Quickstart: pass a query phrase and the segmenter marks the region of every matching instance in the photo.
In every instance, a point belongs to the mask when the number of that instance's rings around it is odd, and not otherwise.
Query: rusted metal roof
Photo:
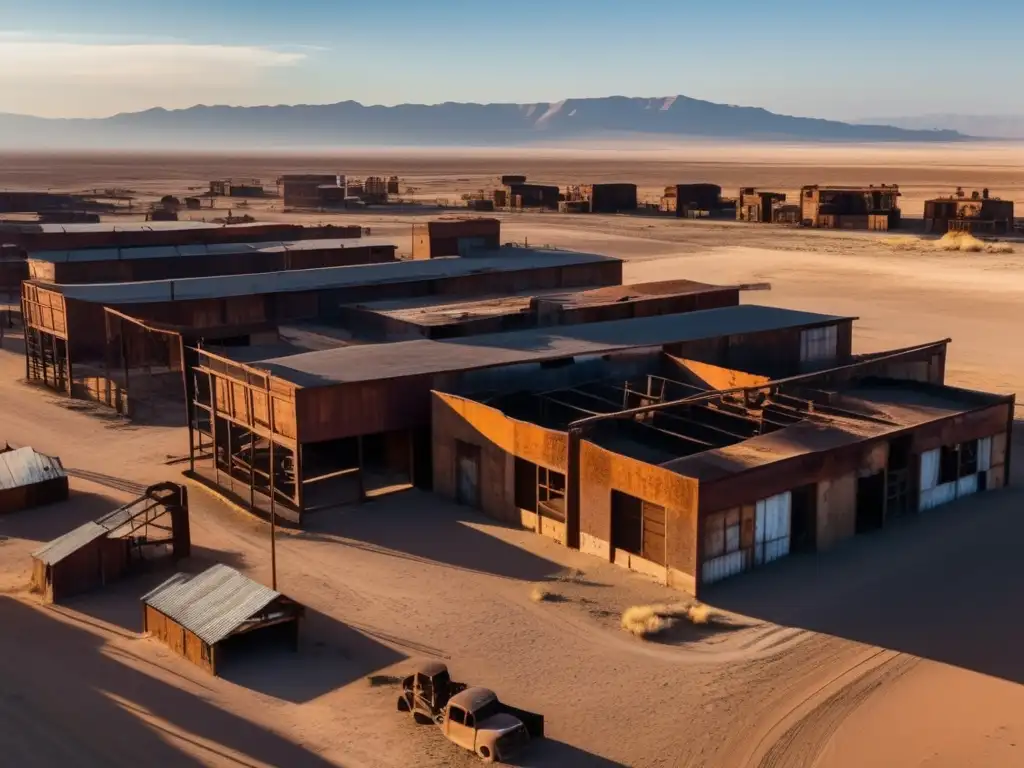
[[[66,533],[33,552],[31,556],[43,562],[47,565],[55,565],[86,545],[108,535],[108,530],[94,522],[88,522]]]
[[[732,335],[747,334],[830,324],[855,318],[749,304],[685,313],[617,320],[569,326],[558,326],[441,340],[423,339],[382,344],[348,346],[259,361],[252,365],[299,386],[313,387],[414,376],[443,374],[587,355],[602,355],[636,348],[653,347]]]
[[[64,477],[66,474],[59,458],[44,455],[27,446],[21,448],[0,452],[0,491],[20,487],[29,486],[59,477]]]
[[[143,603],[164,614],[211,645],[223,640],[248,619],[282,595],[248,578],[229,566],[218,564],[197,575],[176,574],[142,598]]]

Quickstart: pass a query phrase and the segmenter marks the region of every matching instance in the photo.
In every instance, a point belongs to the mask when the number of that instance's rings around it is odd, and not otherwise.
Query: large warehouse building
[[[824,550],[857,533],[873,530],[900,516],[924,511],[959,497],[1003,486],[1007,481],[1014,398],[943,386],[946,341],[855,359],[814,355],[816,371],[760,374],[749,370],[770,370],[756,364],[726,368],[679,355],[651,355],[644,365],[610,365],[605,375],[552,386],[546,381],[508,393],[459,394],[456,387],[434,393],[433,420],[434,488],[438,493],[612,562],[645,573],[697,595],[710,584],[797,551]],[[816,346],[817,329],[802,330],[801,357]]]
[[[207,352],[199,352],[191,427],[191,471],[208,483],[254,509],[267,510],[271,498],[279,515],[299,525],[305,512],[360,499],[381,488],[409,483],[429,488],[433,476],[431,438],[431,390],[468,387],[476,391],[513,391],[525,385],[554,387],[602,375],[612,360],[625,367],[645,366],[651,353],[664,351],[721,364],[748,364],[769,369],[840,363],[849,359],[851,319],[752,305],[743,305],[696,312],[491,334],[442,341],[426,339],[380,345],[357,345],[241,365]]]

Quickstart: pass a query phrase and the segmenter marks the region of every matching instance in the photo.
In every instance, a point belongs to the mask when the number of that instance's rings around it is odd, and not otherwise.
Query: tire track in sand
[[[915,667],[920,659],[894,651],[880,650],[813,693],[779,722],[774,730],[788,726],[756,764],[760,768],[809,768],[844,720],[880,688],[895,681]],[[804,706],[809,704],[813,705],[809,712]]]

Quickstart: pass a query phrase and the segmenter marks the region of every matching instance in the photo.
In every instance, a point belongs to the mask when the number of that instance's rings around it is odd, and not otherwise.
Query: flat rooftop
[[[671,280],[602,287],[585,290],[553,293],[542,297],[544,302],[557,304],[564,309],[571,309],[612,304],[650,299],[724,291],[738,290],[738,286],[723,286],[688,280]]]
[[[286,252],[371,247],[398,247],[396,243],[385,238],[365,238],[358,237],[248,243],[226,243],[185,245],[90,248],[67,250],[54,250],[33,252],[29,259],[54,263],[139,260],[144,259],[202,257],[263,252]]]
[[[807,454],[826,451],[957,415],[1005,400],[1002,396],[937,385],[894,381],[867,386],[856,386],[838,391],[837,405],[849,416],[826,412],[811,414],[807,419],[775,431],[726,446],[665,462],[663,467],[679,474],[710,482],[765,465]]]
[[[424,326],[440,326],[489,317],[526,313],[535,302],[553,304],[563,308],[591,307],[642,301],[652,299],[737,289],[732,286],[718,286],[686,280],[676,280],[594,288],[575,291],[556,289],[545,291],[533,291],[516,294],[491,295],[461,300],[445,300],[435,296],[416,297],[351,304],[350,308],[381,315],[415,325]]]
[[[356,265],[266,273],[216,276],[120,283],[61,285],[39,281],[31,281],[44,288],[58,292],[71,299],[104,304],[134,304],[335,289],[365,285],[411,282],[488,273],[510,273],[527,270],[621,261],[609,256],[556,250],[509,248],[470,257],[455,257],[365,265]]]
[[[756,305],[741,305],[695,312],[474,336],[445,340],[426,339],[377,345],[353,346],[260,361],[254,365],[300,387],[312,387],[462,371],[586,355],[601,355],[633,348],[654,347],[721,336],[769,331],[833,323],[853,318]]]
[[[175,221],[118,222],[80,223],[55,224],[32,222],[7,222],[0,225],[0,232],[37,233],[92,233],[131,232],[157,230],[172,230],[225,229],[239,230],[251,227],[265,227],[273,222],[261,222],[231,225],[196,221],[180,220]]]

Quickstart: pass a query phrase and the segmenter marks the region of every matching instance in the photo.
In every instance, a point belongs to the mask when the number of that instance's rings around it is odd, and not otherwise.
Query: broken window
[[[531,462],[516,456],[514,469],[515,503],[517,508],[533,512],[537,512],[537,466]]]
[[[959,478],[959,467],[958,446],[943,446],[940,448],[939,467],[939,485],[954,482]]]
[[[978,473],[978,440],[972,440],[961,444],[959,454],[960,459],[959,464],[959,477],[967,477]]]
[[[465,713],[461,708],[454,706],[449,706],[449,721],[461,725],[465,725]]]

